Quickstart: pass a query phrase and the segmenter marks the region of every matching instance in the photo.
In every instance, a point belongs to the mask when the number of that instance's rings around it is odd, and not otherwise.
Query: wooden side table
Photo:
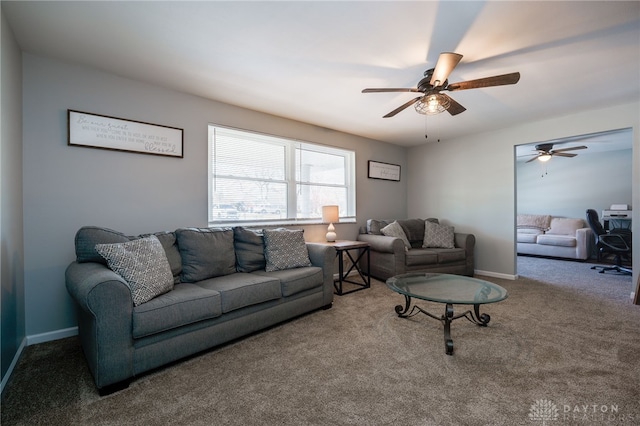
[[[339,266],[339,272],[338,279],[334,281],[335,294],[339,295],[343,295],[364,289],[370,288],[370,271],[369,267],[370,263],[370,248],[369,243],[360,241],[338,240],[334,242],[326,242],[325,244],[329,245],[335,248]],[[359,262],[366,253],[367,259],[367,268],[366,272],[359,267]],[[352,280],[347,277],[355,268],[362,282]],[[347,255],[352,264],[345,272],[343,254],[343,252]],[[347,291],[343,291],[343,283],[346,282],[358,286],[357,288]]]

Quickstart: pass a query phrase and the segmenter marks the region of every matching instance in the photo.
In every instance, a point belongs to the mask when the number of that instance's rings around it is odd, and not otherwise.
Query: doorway
[[[557,217],[586,219],[585,211],[591,207],[601,215],[603,210],[608,210],[613,205],[632,205],[633,142],[631,129],[615,130],[552,140],[535,142],[515,147],[516,215],[523,214],[549,215]],[[541,161],[546,151],[550,151],[549,161]],[[516,256],[516,273],[519,273],[518,260],[521,256]],[[571,155],[559,155],[554,153],[567,154]]]

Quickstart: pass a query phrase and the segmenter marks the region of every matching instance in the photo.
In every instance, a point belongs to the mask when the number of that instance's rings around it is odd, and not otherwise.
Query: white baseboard
[[[488,271],[478,270],[474,270],[474,275],[478,275],[492,277],[506,279],[510,280],[514,280],[518,279],[518,275],[499,273]]]
[[[17,363],[21,356],[24,349],[27,345],[27,340],[28,339],[24,338],[19,346],[7,371],[4,377],[0,383],[0,395],[4,390],[5,386],[9,380]]]
[[[78,334],[78,326],[70,328],[52,331],[50,332],[27,336],[26,341],[28,346],[69,337],[73,336]]]

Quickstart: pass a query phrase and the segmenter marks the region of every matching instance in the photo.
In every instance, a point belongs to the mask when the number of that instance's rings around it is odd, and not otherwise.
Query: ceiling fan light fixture
[[[537,157],[539,161],[544,162],[546,162],[550,160],[552,156],[551,155],[547,153],[548,154],[542,154]]]
[[[438,93],[434,94],[426,95],[419,100],[414,104],[414,108],[418,113],[426,115],[433,115],[441,113],[445,111],[450,105],[449,98]]]

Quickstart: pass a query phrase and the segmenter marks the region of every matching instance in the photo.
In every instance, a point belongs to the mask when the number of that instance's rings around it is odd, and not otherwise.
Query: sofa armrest
[[[576,230],[576,258],[586,260],[591,256],[592,249],[594,242],[593,234],[591,228],[580,228]]]
[[[475,271],[474,251],[475,247],[475,243],[476,239],[474,234],[460,233],[454,233],[454,239],[455,247],[463,248],[465,251],[465,275],[469,276],[473,276]]]
[[[65,270],[66,286],[77,307],[79,335],[91,371],[98,388],[102,388],[128,379],[134,375],[133,366],[133,348],[132,323],[133,305],[130,288],[124,279],[104,265],[92,262],[82,263],[74,262]]]
[[[323,288],[325,305],[331,305],[333,298],[334,268],[336,255],[336,251],[334,247],[325,244],[308,242],[306,244],[310,260],[312,265],[320,267],[323,269]]]
[[[405,254],[405,246],[401,238],[372,234],[358,234],[357,240],[369,243],[371,250],[384,253]]]
[[[474,234],[460,233],[454,233],[454,243],[455,247],[464,248],[467,256],[472,255],[475,247],[475,238]]]

